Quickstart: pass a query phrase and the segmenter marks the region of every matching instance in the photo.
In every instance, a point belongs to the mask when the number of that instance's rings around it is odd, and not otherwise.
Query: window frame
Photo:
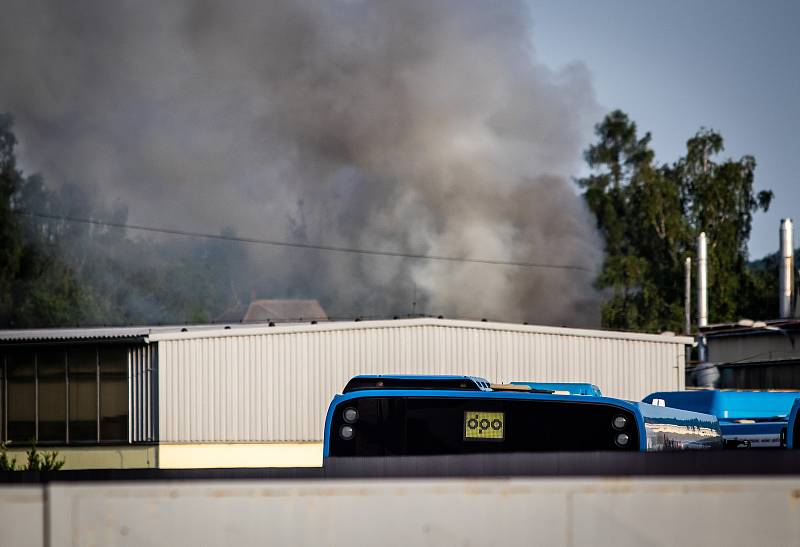
[[[26,344],[12,344],[0,346],[0,443],[12,443],[16,446],[27,446],[27,441],[9,441],[8,434],[8,357],[12,351],[25,352],[32,357],[33,365],[34,409],[34,422],[35,442],[41,446],[99,446],[128,445],[132,444],[130,433],[131,394],[130,356],[133,345],[127,340],[123,342],[84,343]],[[39,353],[45,351],[57,351],[64,359],[64,383],[65,411],[64,426],[66,430],[64,441],[40,441],[39,406]],[[69,351],[87,349],[94,354],[94,373],[95,383],[94,396],[95,418],[95,434],[93,440],[73,440],[70,434],[70,383]],[[124,391],[126,424],[126,438],[102,440],[101,421],[101,354],[102,348],[118,347],[124,356],[122,371],[126,384]]]

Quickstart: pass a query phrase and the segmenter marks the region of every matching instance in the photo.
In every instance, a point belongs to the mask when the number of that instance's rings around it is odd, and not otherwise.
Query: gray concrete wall
[[[0,485],[0,545],[9,547],[14,546],[26,547],[30,546],[41,547],[45,546],[44,537],[45,532],[44,519],[45,502],[44,497],[44,488],[39,486],[16,486]]]
[[[43,487],[0,487],[0,544],[20,546],[128,546],[183,545],[201,546],[292,545],[400,546],[417,545],[637,545],[797,545],[800,538],[800,478],[778,479],[512,479],[265,481],[248,481],[51,484],[43,497]]]

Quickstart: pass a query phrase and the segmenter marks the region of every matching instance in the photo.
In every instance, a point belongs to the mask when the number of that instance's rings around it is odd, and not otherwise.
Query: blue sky
[[[726,154],[735,157],[750,153],[757,158],[756,189],[770,188],[776,193],[770,212],[756,216],[750,243],[750,256],[755,258],[777,250],[779,219],[787,216],[800,221],[800,17],[800,1],[673,0],[669,1],[619,0],[597,2],[569,0],[554,1],[530,0],[534,22],[534,44],[538,61],[555,68],[574,62],[584,62],[591,72],[598,102],[606,109],[621,108],[636,121],[641,131],[650,131],[659,161],[672,161],[683,152],[686,140],[702,126],[720,131],[726,142]]]

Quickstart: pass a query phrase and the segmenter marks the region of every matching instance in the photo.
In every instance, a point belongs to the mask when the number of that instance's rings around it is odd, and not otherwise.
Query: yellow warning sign
[[[468,440],[504,440],[504,412],[466,411],[464,415],[464,438]]]

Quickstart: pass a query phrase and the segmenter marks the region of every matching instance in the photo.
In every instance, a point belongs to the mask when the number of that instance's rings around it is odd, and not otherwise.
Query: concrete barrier
[[[45,488],[41,486],[22,486],[0,485],[0,545],[11,547],[43,546],[45,537]]]
[[[771,479],[623,478],[607,479],[437,479],[202,481],[129,483],[55,483],[26,487],[0,486],[0,544],[12,546],[135,546],[178,545],[207,546],[250,545],[371,545],[615,545],[797,545],[800,538],[800,478]]]

